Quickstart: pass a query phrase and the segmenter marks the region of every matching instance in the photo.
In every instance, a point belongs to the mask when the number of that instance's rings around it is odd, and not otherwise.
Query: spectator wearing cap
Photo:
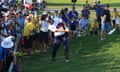
[[[32,32],[34,28],[34,24],[31,22],[31,18],[28,16],[27,15],[26,20],[28,22],[25,23],[23,35],[24,37],[24,44],[27,51],[27,55],[30,56],[31,55],[32,45]]]
[[[54,15],[50,17],[54,20],[54,24],[56,27],[58,23],[59,25],[59,23],[63,21],[62,20],[59,15],[59,11],[57,10],[55,10],[54,13]]]
[[[111,17],[109,8],[109,4],[105,4],[104,7],[104,9],[102,13],[101,20],[102,18],[101,23],[102,21],[101,26],[101,40],[104,40],[106,37],[106,33],[108,32],[111,25]]]
[[[35,25],[37,17],[34,15],[34,11],[30,11],[28,16],[30,17],[31,21],[34,26],[34,28],[32,32],[32,43],[33,41],[32,46],[33,44],[32,48],[35,48],[36,46],[36,32],[37,34],[36,30],[37,31],[35,27],[36,27],[36,23]],[[40,26],[39,25],[39,27],[40,27]]]

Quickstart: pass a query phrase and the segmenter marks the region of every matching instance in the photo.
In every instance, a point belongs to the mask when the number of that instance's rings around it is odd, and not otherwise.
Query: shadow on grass
[[[120,51],[119,47],[120,37],[119,37],[120,35],[118,34],[114,34],[112,35],[107,37],[107,39],[103,41],[100,40],[100,37],[96,36],[84,37],[77,39],[73,40],[73,42],[71,43],[75,43],[70,46],[71,50],[71,55],[72,55],[71,57],[73,60],[75,64],[78,63],[79,63],[79,64],[75,65],[72,65],[76,67],[75,71],[77,69],[78,69],[77,65],[78,66],[80,64],[80,66],[79,68],[82,68],[81,71],[84,72],[90,72],[88,71],[93,72],[114,72],[118,71],[118,72],[120,71],[119,67],[120,69],[120,60],[119,62],[120,55],[119,57],[120,52],[119,49]],[[78,60],[80,61],[77,61]]]
[[[107,36],[107,39],[103,40],[104,41],[100,40],[100,35],[98,36],[89,36],[83,37],[73,40],[71,45],[70,46],[71,50],[75,52],[74,54],[73,52],[73,56],[75,54],[84,54],[85,55],[86,54],[95,53],[95,54],[99,52],[106,52],[106,50],[110,50],[108,49],[112,47],[112,43],[113,44],[119,41],[120,41],[119,35],[120,37],[120,35],[116,34],[109,36]]]

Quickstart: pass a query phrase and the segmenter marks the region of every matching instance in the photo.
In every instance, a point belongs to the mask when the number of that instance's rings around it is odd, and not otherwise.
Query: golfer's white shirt
[[[60,36],[65,34],[65,32],[56,32],[54,31],[58,30],[54,24],[52,25],[49,24],[48,29],[53,32],[54,32],[54,36],[57,37],[55,36]],[[62,27],[58,29],[63,30],[65,29]]]

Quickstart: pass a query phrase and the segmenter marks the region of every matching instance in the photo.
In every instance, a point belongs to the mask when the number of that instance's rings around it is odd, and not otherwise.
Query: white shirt
[[[41,21],[40,25],[41,23],[41,26],[40,31],[47,32],[48,32],[48,22],[46,21]]]
[[[62,19],[57,16],[53,16],[51,17],[54,21],[54,25],[57,26],[57,24],[61,23],[62,21]]]
[[[65,32],[56,32],[54,31],[58,30],[54,24],[52,25],[49,24],[49,25],[48,29],[53,32],[54,32],[54,36],[57,37],[55,36],[60,36],[65,34]],[[58,29],[63,30],[65,29],[62,27]]]
[[[2,9],[3,8],[9,9],[9,5],[4,5],[6,4],[2,5]]]
[[[42,0],[37,0],[38,3],[42,3],[44,1]]]

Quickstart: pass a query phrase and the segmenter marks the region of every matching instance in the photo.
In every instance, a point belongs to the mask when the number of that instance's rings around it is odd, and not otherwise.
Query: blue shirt
[[[67,24],[68,24],[68,20],[69,21],[66,16],[67,16],[69,15],[62,14],[62,20]]]
[[[102,16],[103,8],[97,8],[96,11],[97,16],[101,17]]]
[[[78,17],[78,12],[76,11],[70,11],[68,15],[70,19],[72,19]]]
[[[17,19],[19,24],[23,27],[24,25],[24,20],[25,22],[24,18],[20,17],[17,18],[19,19]]]

